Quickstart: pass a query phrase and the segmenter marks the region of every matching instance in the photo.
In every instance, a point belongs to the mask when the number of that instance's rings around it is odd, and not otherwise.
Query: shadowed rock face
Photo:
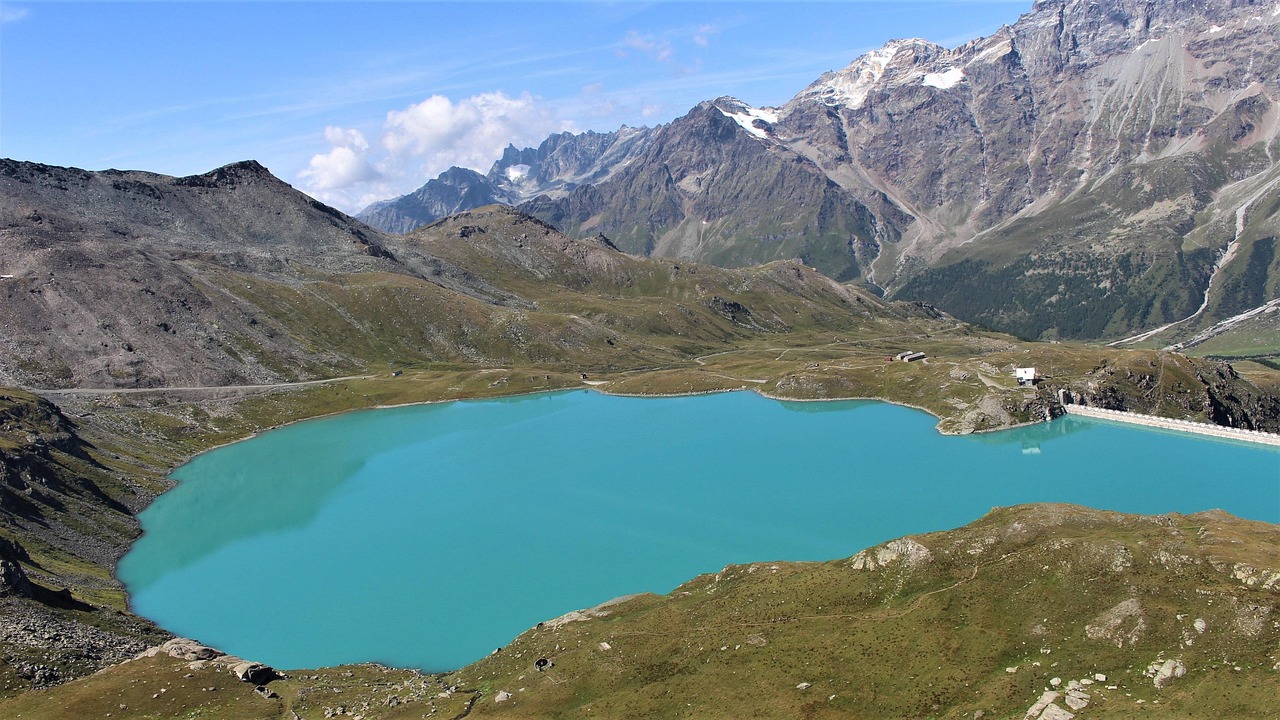
[[[19,564],[7,559],[0,559],[0,597],[13,595],[21,597],[30,597],[32,590],[30,582]]]
[[[1206,323],[1241,311],[1242,298],[1273,297],[1280,264],[1264,249],[1266,272],[1248,268],[1254,242],[1274,235],[1280,187],[1275,163],[1280,91],[1280,17],[1271,5],[1238,0],[1208,3],[1191,0],[1057,0],[1038,3],[1014,25],[951,50],[919,39],[897,40],[821,77],[780,108],[752,108],[730,97],[700,104],[688,114],[637,139],[628,152],[609,156],[599,136],[553,136],[537,150],[510,151],[494,169],[529,166],[543,173],[503,201],[525,200],[538,188],[555,191],[527,200],[523,208],[576,236],[603,231],[627,250],[734,266],[796,256],[841,280],[862,279],[900,297],[926,300],[962,317],[1028,336],[1109,337],[1187,317],[1201,305],[1211,277],[1219,275],[1201,319]],[[550,177],[572,164],[577,180],[553,186]],[[544,159],[572,148],[576,164]],[[1214,262],[1233,244],[1232,261],[1217,269]]]

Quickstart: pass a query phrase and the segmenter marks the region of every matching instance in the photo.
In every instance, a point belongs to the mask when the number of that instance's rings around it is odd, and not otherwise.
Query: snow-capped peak
[[[715,100],[715,107],[728,118],[732,119],[740,126],[755,137],[768,140],[769,134],[767,130],[756,125],[756,121],[771,125],[777,122],[778,118],[775,110],[771,108],[755,108],[735,98],[726,97]]]
[[[844,69],[826,76],[821,81],[810,88],[807,95],[816,95],[829,104],[838,104],[853,108],[860,108],[865,102],[868,95],[885,74],[895,57],[905,48],[921,46],[933,46],[928,41],[916,38],[891,41],[881,48],[867,53],[858,58],[849,66]]]

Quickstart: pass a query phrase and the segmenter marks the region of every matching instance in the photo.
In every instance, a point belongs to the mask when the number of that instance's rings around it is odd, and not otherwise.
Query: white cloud
[[[367,150],[369,146],[367,141],[359,130],[351,129],[344,129],[333,126],[329,126],[325,128],[324,134],[326,141],[335,146],[345,146],[354,148],[362,151]]]
[[[28,16],[29,12],[27,8],[18,7],[7,5],[0,5],[0,24],[7,24],[21,20]]]
[[[403,110],[388,112],[382,144],[388,152],[388,167],[416,166],[429,178],[453,165],[485,172],[509,144],[520,146],[536,145],[553,132],[576,129],[571,123],[557,119],[554,113],[528,93],[512,98],[501,92],[479,94],[455,103],[445,96],[434,95]]]
[[[688,28],[669,30],[658,35],[646,34],[631,30],[626,33],[620,43],[615,46],[615,54],[619,57],[625,58],[633,51],[637,51],[681,74],[691,74],[700,73],[702,64],[701,58],[695,59],[692,64],[684,64],[677,59],[675,45],[671,38],[679,39],[682,45],[687,45],[689,41],[700,48],[706,48],[710,41],[710,37],[720,31],[714,25],[702,24],[692,31]]]
[[[706,24],[699,26],[693,37],[693,42],[697,45],[704,48],[708,46],[711,36],[719,33],[719,29],[712,25]]]
[[[513,97],[493,91],[454,101],[444,95],[433,95],[414,105],[388,112],[377,143],[371,144],[359,130],[328,127],[323,134],[331,149],[312,157],[309,166],[298,174],[306,190],[314,196],[349,212],[358,211],[373,200],[385,199],[414,190],[453,165],[486,172],[510,143],[518,147],[535,146],[553,132],[577,130],[572,123],[558,119],[552,109],[528,93]]]
[[[633,30],[627,32],[622,41],[623,46],[640,51],[661,62],[668,63],[672,61],[673,49],[670,41],[664,38],[656,38],[651,35],[642,35]]]
[[[380,173],[369,163],[368,154],[369,144],[360,131],[329,126],[324,131],[325,140],[332,146],[328,153],[317,154],[312,157],[308,167],[299,173],[309,187],[318,190],[337,190],[380,179]]]

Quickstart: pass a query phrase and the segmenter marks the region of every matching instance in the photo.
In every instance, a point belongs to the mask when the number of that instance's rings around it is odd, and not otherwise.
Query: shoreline
[[[200,455],[257,437],[264,433],[306,421],[319,420],[359,411],[389,409],[463,401],[521,397],[532,395],[583,390],[616,397],[649,398],[691,397],[731,392],[749,391],[768,399],[780,402],[825,402],[858,401],[880,402],[920,411],[935,419],[934,431],[943,436],[960,437],[967,435],[991,434],[1053,422],[1056,417],[964,432],[958,432],[942,428],[944,418],[924,407],[899,400],[876,396],[801,398],[780,396],[758,387],[740,387],[666,393],[612,392],[607,387],[611,381],[585,381],[578,385],[549,389],[535,389],[489,396],[428,399],[348,408],[280,423],[258,429],[244,436],[205,448],[185,458],[164,474],[164,479],[169,480],[173,473]],[[1064,404],[1062,413],[1090,416],[1106,420],[1272,446],[1280,446],[1280,434],[1276,434],[1131,412]],[[263,386],[268,393],[274,390],[287,392],[292,389],[360,379],[377,379],[378,375],[361,375],[293,383],[283,386]],[[170,392],[181,393],[192,388],[145,388],[147,392]],[[42,397],[45,391],[19,388]],[[94,389],[87,392],[107,394],[112,391]],[[57,394],[72,395],[76,390],[63,390]],[[249,386],[238,386],[235,391],[246,391]],[[208,391],[216,388],[200,388]],[[1112,413],[1105,416],[1096,413]]]
[[[763,398],[777,402],[879,402],[921,411],[937,419],[937,416],[925,409],[908,403],[892,401],[877,397],[791,398],[775,395],[758,388],[730,388],[671,393],[621,393],[609,392],[601,386],[595,386],[584,383],[559,388],[530,390],[477,397],[442,398],[355,407],[281,423],[257,430],[250,434],[195,453],[170,470],[164,477],[171,483],[169,489],[181,482],[172,478],[172,474],[196,457],[204,453],[251,439],[266,432],[309,420],[318,420],[366,410],[392,409],[431,405],[452,402],[479,401],[582,391],[595,391],[602,395],[637,399],[691,397],[749,390]],[[1057,418],[1052,418],[974,432],[970,434],[990,433],[1048,423]],[[134,608],[132,595],[126,590],[125,595],[129,612],[142,617]],[[963,437],[963,433],[945,432],[935,427],[939,435]],[[111,576],[124,588],[124,584],[115,573],[115,567],[111,568]],[[123,549],[127,553],[132,547],[136,539]],[[1154,419],[1172,422],[1188,422],[1161,418]],[[383,667],[393,668],[398,666],[375,663]],[[147,504],[149,505],[163,493],[159,493]],[[931,530],[926,532],[941,532],[941,530]],[[616,599],[603,604],[609,605]],[[621,599],[632,597],[624,595]],[[459,669],[446,672],[455,672]]]

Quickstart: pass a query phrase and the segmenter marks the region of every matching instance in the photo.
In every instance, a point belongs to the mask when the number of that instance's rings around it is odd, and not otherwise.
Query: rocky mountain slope
[[[416,278],[425,294],[464,298],[473,303],[504,302],[506,295],[468,278],[465,272],[403,246],[388,250],[390,238],[302,195],[253,162],[233,164],[201,176],[175,178],[139,172],[93,172],[0,160],[0,254],[3,338],[0,342],[0,382],[38,387],[236,384],[333,375],[366,352],[361,343],[335,344],[328,338],[356,320],[336,311],[331,319],[303,318],[313,306],[335,311],[340,304],[330,296],[352,291],[324,281],[334,278]]]
[[[120,467],[108,467],[112,460],[80,436],[76,424],[50,403],[20,391],[0,389],[0,618],[0,694],[60,683],[127,659],[166,635],[147,621],[128,613],[123,591],[109,570],[138,532],[134,515],[150,495],[138,495],[140,477],[123,478]]]
[[[1280,123],[1280,14],[1274,4],[1247,0],[1043,0],[1013,25],[952,50],[921,40],[896,40],[819,79],[780,108],[754,108],[729,97],[705,103],[655,131],[612,176],[529,201],[524,208],[574,235],[606,233],[625,250],[736,266],[795,256],[842,280],[862,280],[896,297],[926,300],[960,317],[1029,337],[1120,338],[1178,322],[1159,336],[1168,343],[1280,297],[1280,259],[1272,252],[1280,203],[1280,169],[1275,161]]]
[[[554,288],[525,283],[516,293],[513,273],[546,245],[565,253],[580,244],[523,214],[511,212],[484,215],[519,228],[519,251],[487,275],[455,246],[481,245],[488,236],[476,217],[446,226],[451,241],[430,242],[434,231],[403,238],[378,232],[293,190],[255,163],[238,163],[201,176],[174,178],[138,172],[90,172],[3,160],[0,164],[0,292],[6,300],[0,306],[0,383],[33,387],[170,387],[282,382],[341,375],[396,363],[461,361],[499,364],[542,360],[596,367],[602,359],[596,346],[619,333],[591,321],[539,310],[539,302]],[[761,271],[705,269],[695,292],[660,262],[628,257],[603,243],[594,254],[654,278],[638,293],[654,305],[644,312],[675,311],[670,293],[688,291],[680,328],[642,327],[623,339],[635,363],[673,357],[672,338],[687,347],[732,337],[793,330],[815,316],[831,327],[850,327],[872,313],[897,318],[907,312],[809,273],[815,292],[803,298],[782,287],[764,288],[757,297],[787,311],[741,323],[725,307],[737,307],[738,289]],[[514,335],[493,324],[495,315],[521,319],[529,332]]]

